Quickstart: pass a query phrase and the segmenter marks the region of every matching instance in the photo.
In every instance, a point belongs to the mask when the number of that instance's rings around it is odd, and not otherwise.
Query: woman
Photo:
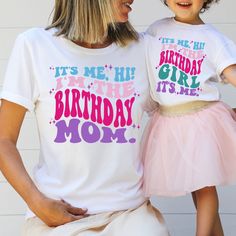
[[[23,235],[64,235],[123,235],[136,235],[163,236],[168,235],[160,214],[143,196],[141,188],[143,171],[139,153],[140,138],[142,133],[140,126],[144,112],[153,109],[149,101],[148,86],[144,57],[145,53],[144,40],[140,39],[128,22],[128,15],[131,10],[132,0],[56,0],[53,22],[47,29],[31,29],[18,36],[9,63],[1,96],[2,102],[0,113],[0,168],[7,179],[28,205],[29,209]],[[40,158],[34,173],[34,182],[29,177],[22,163],[16,144],[21,125],[27,110],[34,110],[37,120],[40,139]]]

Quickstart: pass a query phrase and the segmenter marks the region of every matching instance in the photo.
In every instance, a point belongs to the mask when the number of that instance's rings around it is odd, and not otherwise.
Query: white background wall
[[[1,0],[0,15],[0,89],[1,91],[3,77],[7,62],[14,40],[19,33],[24,31],[28,28],[38,26],[45,26],[48,21],[48,17],[52,9],[53,4],[53,0]],[[189,236],[194,235],[195,219],[195,211],[190,196],[177,198],[154,198],[153,203],[163,212],[172,236]],[[24,220],[25,204],[9,185],[0,172],[0,236],[18,236],[22,224]],[[236,42],[236,17],[235,13],[236,5],[236,0],[221,0],[220,4],[214,7],[207,13],[203,14],[203,19],[207,22],[212,23],[221,31],[227,35]],[[161,4],[159,0],[135,0],[131,17],[131,21],[139,31],[145,30],[147,26],[155,20],[171,14],[167,8]],[[37,131],[33,115],[27,114],[20,137],[18,145],[25,163],[29,171],[37,160],[38,152],[38,140]],[[221,203],[220,210],[226,236],[236,236],[236,187],[229,187],[219,188],[219,195]],[[223,100],[233,107],[236,107],[235,89],[227,85],[228,86],[220,86]]]

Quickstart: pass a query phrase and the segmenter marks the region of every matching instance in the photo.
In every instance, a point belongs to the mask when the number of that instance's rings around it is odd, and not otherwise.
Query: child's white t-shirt
[[[114,44],[102,49],[87,49],[79,46],[61,36],[54,36],[55,29],[47,30],[36,28],[27,31],[18,36],[8,65],[1,97],[5,99],[23,106],[29,110],[35,110],[38,127],[40,142],[40,153],[39,162],[34,170],[34,180],[40,191],[49,197],[56,199],[63,199],[76,207],[86,207],[89,214],[110,211],[114,211],[136,207],[145,200],[141,187],[142,183],[143,167],[139,153],[140,147],[140,140],[142,133],[142,120],[144,112],[153,109],[149,95],[149,86],[145,61],[145,39],[141,38],[139,42],[132,43],[126,47],[122,48]],[[29,213],[28,217],[33,215]]]
[[[228,39],[209,24],[193,25],[178,22],[173,18],[166,18],[155,22],[150,26],[147,32],[155,37],[150,39],[147,54],[149,76],[151,87],[151,95],[153,99],[163,105],[167,106],[176,105],[197,100],[212,101],[216,101],[220,99],[220,93],[215,83],[223,80],[221,75],[223,70],[227,67],[236,63],[236,47],[235,43]]]

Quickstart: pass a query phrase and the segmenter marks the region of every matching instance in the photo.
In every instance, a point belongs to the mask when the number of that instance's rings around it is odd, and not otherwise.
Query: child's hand
[[[228,67],[225,70],[224,68],[223,75],[226,81],[227,82],[231,84],[236,87],[236,64],[232,65]]]

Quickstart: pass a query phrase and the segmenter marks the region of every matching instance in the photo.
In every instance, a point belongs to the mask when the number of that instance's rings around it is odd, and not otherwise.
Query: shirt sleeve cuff
[[[22,96],[11,93],[11,92],[4,91],[0,93],[0,99],[4,99],[11,102],[15,103],[24,107],[28,110],[28,111],[33,112],[35,107],[34,103],[30,100]]]

